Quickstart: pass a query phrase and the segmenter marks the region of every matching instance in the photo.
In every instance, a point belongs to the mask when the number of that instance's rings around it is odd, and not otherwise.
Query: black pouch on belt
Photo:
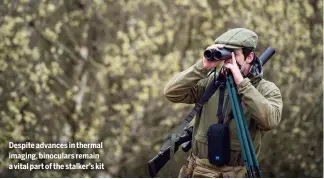
[[[209,127],[207,134],[208,138],[208,158],[210,163],[215,165],[220,166],[228,164],[230,157],[230,145],[229,128],[227,124],[214,124]]]
[[[217,117],[218,115],[219,122],[210,126],[207,132],[208,144],[208,159],[211,164],[218,166],[220,166],[228,164],[230,159],[230,142],[229,129],[228,124],[223,124],[224,120],[222,109],[223,109],[224,94],[225,88],[225,84],[221,84],[220,87],[219,101],[218,110]]]

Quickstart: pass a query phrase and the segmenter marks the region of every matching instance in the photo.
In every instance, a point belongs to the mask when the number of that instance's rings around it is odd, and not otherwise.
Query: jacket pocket
[[[221,172],[215,171],[216,170],[211,170],[207,168],[204,168],[200,166],[196,166],[194,170],[193,169],[193,173],[192,177],[195,178],[220,178],[221,176]]]

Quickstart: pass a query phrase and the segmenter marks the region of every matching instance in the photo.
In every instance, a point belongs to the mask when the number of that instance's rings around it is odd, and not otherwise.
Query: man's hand
[[[204,68],[209,70],[219,65],[222,61],[208,61],[203,55],[203,64]],[[219,50],[219,48],[223,48],[223,46],[218,44],[215,44],[210,46],[205,50],[210,49],[214,49]]]
[[[227,60],[225,60],[224,65],[226,68],[230,69],[233,75],[234,80],[237,86],[238,85],[239,85],[243,80],[244,79],[238,66],[235,58],[234,52],[232,52],[232,58]]]

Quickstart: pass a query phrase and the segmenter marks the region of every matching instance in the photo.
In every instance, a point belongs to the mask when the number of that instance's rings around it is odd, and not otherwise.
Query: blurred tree
[[[269,46],[276,48],[277,53],[264,69],[264,78],[276,83],[282,91],[284,105],[282,121],[279,127],[266,135],[260,162],[265,177],[321,177],[323,170],[322,140],[323,134],[323,106],[322,69],[323,1],[317,0],[297,1],[257,0],[227,1],[198,0],[190,1],[119,0],[96,0],[92,1],[80,0],[17,0],[11,1],[5,0],[0,3],[0,29],[0,113],[1,117],[0,168],[1,175],[7,177],[98,177],[102,176],[123,177],[138,177],[148,176],[146,172],[146,163],[157,151],[165,135],[184,118],[191,106],[170,103],[163,96],[163,87],[171,77],[190,66],[200,59],[204,48],[213,43],[216,37],[230,28],[243,27],[256,31],[259,35],[258,55]],[[71,149],[54,150],[46,149],[26,150],[30,152],[100,153],[100,161],[105,163],[106,170],[100,172],[92,170],[33,171],[18,170],[12,171],[8,170],[8,163],[27,162],[8,160],[8,153],[20,151],[8,148],[8,141],[57,142],[104,142],[104,148],[99,150]],[[94,160],[46,161],[36,162],[86,163]],[[177,156],[177,169],[181,166],[186,155],[180,152]],[[168,176],[167,166],[159,176],[163,177]]]

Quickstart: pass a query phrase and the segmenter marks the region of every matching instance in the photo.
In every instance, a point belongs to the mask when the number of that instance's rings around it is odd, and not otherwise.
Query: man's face
[[[242,74],[245,75],[247,75],[248,74],[250,70],[251,64],[252,61],[254,56],[253,55],[253,54],[248,55],[245,59],[243,53],[242,49],[236,49],[234,50],[233,50],[235,57],[236,60],[240,69]],[[229,60],[231,60],[230,58]]]
[[[234,52],[235,58],[239,65],[240,63],[241,67],[246,63],[244,57],[242,50],[243,49],[236,49],[232,52]]]

